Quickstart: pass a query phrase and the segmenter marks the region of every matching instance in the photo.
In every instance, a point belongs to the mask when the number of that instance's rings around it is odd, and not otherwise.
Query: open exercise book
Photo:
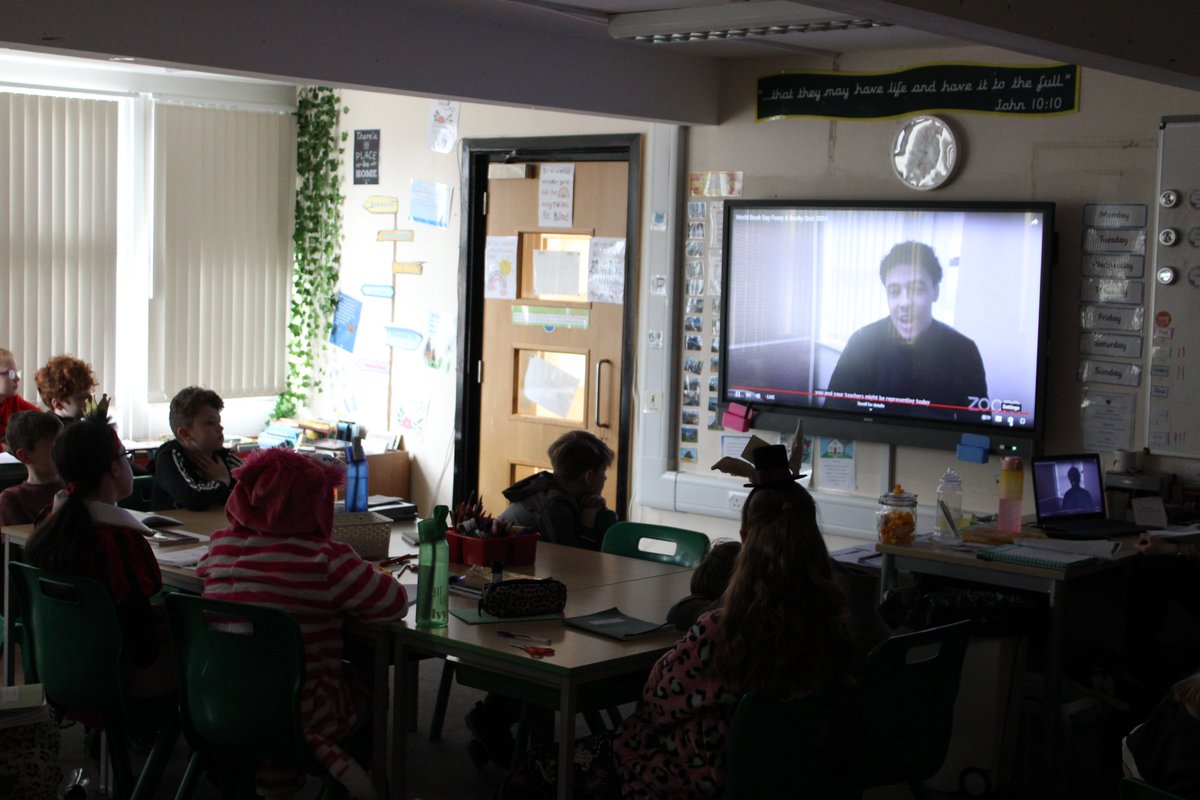
[[[588,615],[566,618],[564,621],[566,625],[579,629],[611,638],[624,640],[672,629],[671,623],[656,623],[635,618],[622,613],[617,606],[606,610]]]
[[[986,560],[1052,569],[1064,570],[1069,566],[1099,559],[1114,559],[1122,545],[1117,541],[1095,540],[1024,539],[1020,543],[1008,544],[982,549],[977,552],[977,557]]]

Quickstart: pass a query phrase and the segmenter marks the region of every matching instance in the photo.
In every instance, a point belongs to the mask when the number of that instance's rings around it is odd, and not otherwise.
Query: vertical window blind
[[[226,398],[277,394],[283,387],[292,259],[291,239],[295,174],[295,123],[292,115],[270,112],[203,108],[159,103],[155,106],[152,289],[149,312],[148,349],[148,393],[150,402],[168,400],[182,387],[195,384],[210,387]]]
[[[114,318],[116,313],[118,102],[0,92],[0,152],[8,155],[0,161],[0,270],[0,297],[6,301],[7,312],[0,319],[0,346],[12,350],[25,374],[20,393],[36,402],[33,374],[50,356],[67,353],[90,362],[102,389],[114,385],[117,353]]]

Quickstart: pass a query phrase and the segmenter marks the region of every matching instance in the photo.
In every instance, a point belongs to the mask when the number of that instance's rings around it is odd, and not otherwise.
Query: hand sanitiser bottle
[[[1015,456],[1007,456],[1002,459],[1000,475],[1000,491],[998,527],[1001,531],[1020,534],[1022,522],[1024,471],[1022,458]]]
[[[416,624],[422,627],[445,627],[448,623],[449,561],[449,548],[446,536],[446,521],[449,511],[447,506],[440,505],[435,507],[431,518],[421,520],[418,524],[419,551]]]
[[[958,529],[962,515],[962,484],[960,476],[953,468],[948,468],[941,478],[937,488],[937,507],[934,520],[934,531],[939,539],[959,539]]]

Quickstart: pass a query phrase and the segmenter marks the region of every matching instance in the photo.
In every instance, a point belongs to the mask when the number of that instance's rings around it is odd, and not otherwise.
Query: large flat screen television
[[[1054,246],[1054,204],[1043,203],[795,201],[738,199],[726,202],[723,241],[722,331],[719,345],[721,402],[751,403],[758,414],[755,426],[788,429],[802,416],[807,431],[818,434],[953,449],[965,432],[989,435],[994,452],[1035,453],[1046,417],[1043,396],[1050,272]]]

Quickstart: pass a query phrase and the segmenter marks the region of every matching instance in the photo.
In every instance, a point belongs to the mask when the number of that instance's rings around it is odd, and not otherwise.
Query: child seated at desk
[[[1134,729],[1123,741],[1123,760],[1127,773],[1156,787],[1184,798],[1200,798],[1200,683],[1200,673],[1178,681],[1159,703],[1146,721]]]
[[[27,401],[18,394],[21,373],[17,366],[14,354],[9,350],[0,347],[0,443],[4,442],[7,426],[12,415],[21,411],[31,411],[38,410],[37,406]]]
[[[175,438],[158,448],[153,464],[154,482],[150,506],[155,510],[169,510],[178,508],[200,511],[225,504],[236,482],[231,473],[242,463],[236,454],[225,448],[221,415],[223,401],[216,392],[191,385],[177,393],[170,403],[169,422]]]
[[[92,395],[96,382],[91,366],[86,362],[68,355],[59,355],[51,358],[35,375],[35,381],[42,400],[49,410],[66,425],[76,422],[83,417],[85,403]]]
[[[208,555],[200,562],[196,573],[204,579],[204,596],[222,600],[271,606],[289,612],[299,623],[305,644],[307,671],[301,702],[306,738],[318,760],[360,800],[376,797],[365,769],[336,744],[361,726],[367,715],[366,691],[342,663],[342,625],[345,614],[371,623],[404,619],[409,602],[402,583],[359,557],[348,544],[332,541],[334,489],[344,481],[343,465],[319,462],[281,447],[253,452],[236,472],[238,480],[224,510],[232,526],[211,536]],[[269,796],[290,790],[298,777],[267,766],[258,772],[259,793]]]
[[[152,532],[116,503],[132,491],[132,473],[125,449],[107,418],[107,401],[103,401],[80,422],[63,430],[53,445],[54,464],[67,488],[56,496],[51,514],[37,529],[26,546],[27,561],[42,570],[94,577],[110,589],[123,635],[123,656],[128,660],[126,678],[132,697],[167,697],[175,691],[175,679],[162,611],[151,606],[150,599],[162,589],[162,578],[156,558],[144,535]]]
[[[643,690],[641,707],[630,716],[616,735],[588,735],[575,744],[574,789],[577,796],[598,800],[621,797],[720,797],[724,790],[727,733],[740,695],[753,688],[781,698],[801,697],[817,689],[838,689],[850,685],[853,642],[843,596],[833,579],[828,553],[816,519],[816,505],[808,492],[785,475],[768,478],[751,493],[742,512],[743,545],[720,608],[702,614],[687,635],[657,661]],[[500,793],[505,798],[538,798],[555,796],[558,745],[533,749],[524,765],[512,774]],[[840,752],[831,737],[828,748],[831,757]]]
[[[574,430],[559,436],[547,450],[553,472],[542,471],[519,481],[504,491],[503,495],[511,504],[498,518],[507,522],[536,529],[542,540],[595,550],[599,549],[605,531],[615,520],[615,515],[607,511],[602,494],[613,458],[612,450],[602,441],[588,431]]]
[[[53,414],[40,411],[23,411],[12,416],[7,433],[7,446],[12,453],[27,469],[27,480],[0,493],[0,524],[17,525],[34,523],[51,504],[56,493],[65,487],[59,478],[53,457],[54,442],[63,425]]]

